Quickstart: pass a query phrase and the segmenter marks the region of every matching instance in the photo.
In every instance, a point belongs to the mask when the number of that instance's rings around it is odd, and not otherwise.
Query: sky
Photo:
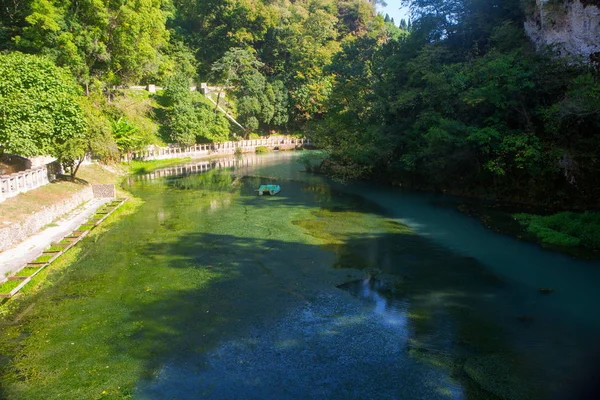
[[[401,0],[386,0],[387,5],[385,8],[378,5],[377,10],[384,15],[389,14],[391,18],[393,18],[397,26],[402,18],[408,19],[408,9],[401,6]]]

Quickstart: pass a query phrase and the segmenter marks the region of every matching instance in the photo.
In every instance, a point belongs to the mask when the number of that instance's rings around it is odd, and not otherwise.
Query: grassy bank
[[[129,166],[129,172],[132,174],[139,175],[151,172],[158,169],[167,167],[191,161],[190,157],[185,158],[178,158],[161,160],[143,161],[132,161],[127,164],[123,164]]]
[[[521,213],[513,215],[524,227],[527,232],[532,235],[544,246],[559,249],[568,249],[572,250],[581,249],[596,251],[600,251],[600,212],[594,212],[588,211],[583,213],[569,212],[561,212],[556,214],[545,216]]]
[[[123,205],[107,218],[105,222],[98,226],[84,239],[76,246],[72,248],[35,276],[30,283],[23,288],[19,293],[19,295],[12,298],[3,300],[0,304],[0,323],[10,323],[10,318],[16,316],[20,310],[37,301],[38,293],[44,289],[55,285],[57,281],[61,279],[62,275],[66,273],[66,269],[82,254],[87,253],[95,243],[99,240],[101,235],[111,228],[111,226],[123,216],[135,212],[141,203],[138,199],[131,199]]]

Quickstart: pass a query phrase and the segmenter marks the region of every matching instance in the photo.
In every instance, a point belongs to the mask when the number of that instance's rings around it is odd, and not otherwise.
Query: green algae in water
[[[92,246],[85,243],[75,249],[79,259],[63,274],[51,278],[22,324],[23,339],[5,345],[13,358],[1,377],[3,395],[10,399],[131,397],[140,381],[157,379],[171,360],[188,362],[190,356],[200,359],[230,340],[251,339],[255,347],[260,334],[279,323],[294,310],[303,310],[321,320],[314,306],[322,296],[332,296],[324,302],[347,300],[332,283],[353,275],[343,268],[359,268],[412,275],[397,285],[403,289],[395,294],[410,304],[408,320],[409,334],[421,345],[406,356],[416,364],[447,373],[449,360],[456,359],[456,353],[443,354],[430,351],[440,331],[450,340],[464,328],[474,332],[482,318],[467,307],[473,299],[460,297],[460,282],[481,279],[481,271],[463,267],[468,263],[446,251],[433,248],[399,222],[388,219],[382,211],[365,205],[350,196],[343,197],[324,186],[285,181],[278,199],[259,199],[253,191],[262,178],[241,179],[238,185],[231,185],[231,171],[222,171],[203,178],[173,178],[135,185],[130,189],[143,200],[138,212],[119,221]],[[339,333],[362,329],[364,318],[344,315],[344,306],[338,319],[347,325],[309,337],[314,340],[329,336],[342,342],[355,336]],[[339,354],[318,354],[335,374]],[[204,374],[207,368],[192,362],[194,374]],[[290,353],[292,357],[310,348],[299,346]],[[486,281],[483,292],[496,288],[493,283]],[[361,370],[359,375],[372,376],[373,371]],[[298,346],[292,339],[280,342]],[[228,377],[215,377],[215,384]],[[439,386],[440,393],[448,390],[446,386]],[[465,274],[451,275],[456,270]],[[341,269],[329,268],[333,263]]]
[[[185,190],[192,190],[199,189],[204,190],[208,188],[211,191],[230,191],[232,190],[231,186],[233,182],[233,175],[225,173],[219,170],[212,170],[204,173],[180,177],[169,180],[170,185],[175,188]]]
[[[395,221],[391,221],[383,219],[379,216],[369,213],[362,213],[358,211],[353,211],[345,206],[333,205],[313,210],[308,218],[292,221],[293,224],[303,228],[307,234],[322,240],[327,244],[342,244],[349,238],[356,235],[361,235],[365,236],[389,233],[412,234],[411,230],[407,227]]]

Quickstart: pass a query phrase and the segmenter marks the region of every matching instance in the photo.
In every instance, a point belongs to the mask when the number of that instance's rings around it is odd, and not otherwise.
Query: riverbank
[[[114,197],[95,197],[91,194],[93,185],[115,185],[114,193],[119,197],[128,194],[120,188],[120,184],[127,170],[133,171],[134,167],[123,165],[107,165],[91,164],[81,168],[76,181],[64,180],[56,180],[49,186],[28,193],[27,199],[21,199],[26,206],[21,209],[10,203],[0,205],[0,213],[13,212],[5,220],[5,225],[18,223],[28,226],[29,221],[52,218],[51,222],[37,232],[30,229],[25,240],[0,253],[0,275],[7,277],[22,269],[27,272],[35,267],[40,267],[15,296],[2,300],[0,315],[9,316],[21,307],[17,304],[27,300],[29,292],[36,291],[35,287],[54,271],[69,264],[73,260],[73,254],[79,252],[81,247],[89,247],[88,236],[96,242],[99,234],[106,231],[107,226],[121,214],[122,199],[116,208],[104,205],[114,203]],[[28,265],[43,260],[50,259],[52,263],[45,265]],[[9,287],[11,282],[21,282],[11,277],[3,286]],[[64,252],[56,253],[57,249],[66,248]],[[81,193],[88,194],[90,198],[82,197]],[[20,199],[17,195],[14,202],[18,204]],[[77,247],[73,247],[74,242],[78,242]],[[154,169],[161,165],[152,165]],[[102,221],[102,230],[98,227]],[[59,215],[55,220],[52,215]],[[52,253],[45,253],[49,248]],[[71,197],[63,198],[70,193]],[[75,239],[66,239],[67,236]]]
[[[84,224],[109,198],[93,198],[91,184],[111,184],[117,187],[118,197],[130,197],[130,193],[124,191],[120,186],[126,176],[133,176],[146,174],[156,170],[190,162],[191,158],[173,158],[175,159],[144,161],[133,161],[112,166],[96,164],[86,165],[81,169],[75,182],[64,180],[55,181],[52,185],[28,193],[25,199],[15,198],[7,203],[0,205],[0,214],[6,227],[0,233],[12,239],[12,245],[0,253],[0,273],[4,277],[11,275],[28,263],[40,257],[43,251],[83,224]],[[214,155],[200,158],[204,161],[218,158]],[[25,205],[24,209],[18,208],[19,200],[23,201]],[[40,224],[47,224],[42,229]]]
[[[215,163],[197,175],[177,166],[169,169],[180,173],[133,176],[125,183],[133,202],[102,236],[92,232],[82,243],[68,268],[54,270],[47,283],[12,303],[13,313],[2,320],[1,353],[7,357],[0,367],[0,397],[9,399],[82,398],[229,398],[240,394],[247,398],[280,399],[324,397],[332,399],[418,398],[445,400],[451,392],[470,400],[491,398],[536,400],[552,397],[530,392],[531,387],[557,393],[565,381],[564,370],[574,371],[589,340],[580,318],[595,326],[596,314],[584,311],[597,300],[595,268],[494,233],[450,207],[437,206],[436,197],[365,184],[339,185],[301,170],[298,155],[279,154],[274,158],[236,159],[234,165]],[[283,189],[277,196],[256,196],[255,188],[267,181],[277,181]],[[539,288],[556,289],[552,294],[541,294]]]
[[[487,194],[461,191],[441,190],[422,184],[417,186],[411,185],[407,186],[386,176],[382,176],[371,181],[390,187],[398,187],[412,191],[456,198],[457,209],[465,214],[476,218],[486,227],[496,232],[510,235],[521,240],[537,243],[545,249],[562,253],[585,260],[600,260],[600,211],[591,210],[585,211],[580,209],[574,210],[560,208],[556,204],[552,205],[516,198],[511,201],[500,200],[492,198]],[[331,167],[325,158],[320,164],[306,160],[304,163],[307,170],[329,176],[332,175]]]
[[[0,252],[8,250],[43,230],[57,225],[66,215],[71,214],[79,207],[83,207],[95,198],[102,195],[94,192],[93,185],[117,184],[124,170],[118,166],[106,167],[95,164],[90,164],[82,167],[76,180],[64,179],[59,179],[41,187],[6,200],[0,204]]]
[[[593,211],[577,212],[566,211],[554,213],[543,212],[530,208],[521,208],[515,205],[483,203],[461,201],[456,208],[465,214],[478,219],[484,226],[496,232],[509,235],[524,241],[533,242],[548,250],[559,252],[584,260],[600,260],[600,212]]]
[[[93,198],[70,212],[62,216],[53,222],[51,226],[37,233],[31,235],[25,240],[7,250],[0,252],[0,277],[5,277],[17,271],[26,264],[32,261],[42,254],[44,250],[53,244],[61,240],[68,234],[84,223],[104,204],[111,199],[105,198]]]
[[[123,216],[131,214],[139,207],[140,203],[138,199],[130,199],[125,203],[87,234],[76,246],[72,247],[53,262],[34,276],[28,284],[22,288],[16,296],[7,299],[3,299],[0,305],[0,326],[10,326],[18,324],[21,319],[30,311],[32,307],[40,302],[49,301],[44,293],[61,281],[71,265],[77,261],[81,255],[89,251],[100,240],[101,236],[111,229],[115,222],[119,221]]]

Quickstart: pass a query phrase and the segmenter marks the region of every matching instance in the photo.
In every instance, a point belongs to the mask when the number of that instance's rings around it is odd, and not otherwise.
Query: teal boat
[[[281,189],[279,185],[275,185],[270,184],[266,185],[260,185],[260,186],[257,191],[259,196],[261,196],[266,193],[272,195],[279,193]]]

